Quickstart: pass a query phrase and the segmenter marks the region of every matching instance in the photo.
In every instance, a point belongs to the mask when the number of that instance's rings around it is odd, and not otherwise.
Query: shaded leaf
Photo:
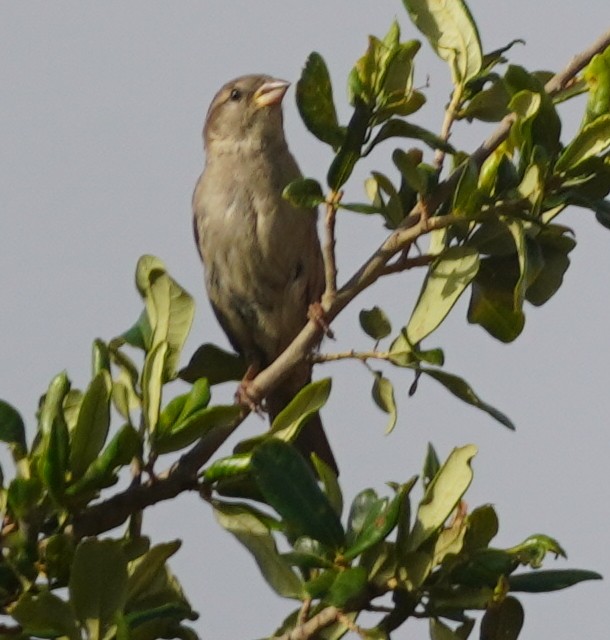
[[[78,629],[72,608],[69,604],[49,591],[44,590],[37,593],[26,592],[22,595],[10,613],[22,627],[23,633],[44,638],[49,638],[65,636],[73,640],[79,640],[81,635]]]
[[[296,87],[296,97],[298,109],[302,119],[307,128],[314,136],[332,146],[335,150],[342,144],[345,134],[344,129],[339,126],[333,98],[330,76],[325,61],[319,53],[313,52],[309,56]]]
[[[22,418],[19,412],[11,405],[4,401],[0,400],[0,440],[9,444],[14,452],[16,459],[20,459],[26,454],[27,446],[25,436],[25,426]]]
[[[287,525],[296,535],[306,535],[333,549],[338,549],[343,545],[345,536],[341,523],[333,507],[318,485],[310,468],[295,448],[280,440],[273,438],[260,444],[254,449],[252,457],[252,472],[261,491],[270,505],[280,514]],[[290,477],[290,482],[285,481]]]
[[[584,581],[595,580],[599,580],[603,578],[599,573],[586,570],[568,569],[566,570],[542,570],[520,574],[514,574],[508,577],[510,591],[537,593],[554,591],[570,587]]]
[[[236,537],[252,554],[264,578],[274,591],[283,597],[294,598],[301,598],[304,593],[303,584],[297,575],[278,551],[274,540],[265,524],[257,517],[256,513],[244,505],[225,504],[217,501],[214,505],[214,511],[217,519],[222,526]]]
[[[374,308],[361,310],[359,314],[359,319],[361,327],[365,333],[375,340],[380,340],[388,336],[391,332],[391,324],[385,312],[377,306],[372,307]]]
[[[159,544],[151,548],[143,555],[129,565],[128,572],[126,602],[128,605],[132,605],[140,600],[145,599],[150,592],[151,588],[157,578],[158,574],[164,574],[167,560],[178,551],[181,545],[181,541],[175,539],[175,541]]]
[[[397,409],[394,394],[394,389],[390,380],[386,378],[379,372],[374,372],[374,380],[372,390],[372,397],[378,407],[389,416],[388,422],[385,429],[386,434],[390,433],[395,427],[397,419]]]
[[[449,391],[454,395],[463,401],[487,413],[503,425],[512,430],[516,427],[507,416],[490,405],[481,400],[468,383],[461,378],[452,374],[436,369],[422,368],[419,370],[438,381]]]
[[[76,548],[69,584],[70,599],[76,616],[88,631],[90,639],[101,639],[108,628],[115,620],[116,616],[125,604],[127,589],[127,561],[119,541],[109,540],[85,539]]]
[[[517,640],[523,625],[524,619],[524,612],[522,607],[518,600],[509,596],[501,601],[492,603],[487,610],[484,615],[481,622],[481,640]]]
[[[325,597],[325,601],[329,604],[341,608],[358,607],[360,600],[365,596],[367,585],[367,572],[365,568],[360,566],[356,567],[351,567],[343,571],[339,572],[331,586],[328,593]]]
[[[215,345],[206,343],[199,347],[192,356],[187,366],[178,373],[179,377],[187,382],[194,383],[197,379],[206,378],[211,386],[228,381],[240,381],[244,376],[247,368],[245,361],[240,355],[223,350]]]

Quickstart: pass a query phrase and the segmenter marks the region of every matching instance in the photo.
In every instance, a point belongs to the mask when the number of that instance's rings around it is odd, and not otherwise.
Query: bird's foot
[[[246,408],[251,412],[255,413],[262,416],[263,411],[260,399],[260,394],[256,386],[253,381],[258,373],[258,367],[250,365],[247,370],[235,393],[235,399],[236,403]]]
[[[307,315],[308,319],[314,321],[317,325],[324,333],[325,336],[331,339],[334,339],[334,335],[326,319],[326,314],[320,302],[314,302],[309,306]]]

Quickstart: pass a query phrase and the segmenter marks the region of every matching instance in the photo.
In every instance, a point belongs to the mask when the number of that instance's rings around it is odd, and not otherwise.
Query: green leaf
[[[313,452],[312,457],[313,466],[319,479],[322,484],[323,490],[338,517],[341,518],[343,507],[343,497],[340,485],[337,477],[333,469]]]
[[[480,213],[483,196],[478,189],[479,177],[479,170],[475,162],[470,157],[464,165],[454,196],[452,205],[455,215],[467,218],[477,218]]]
[[[76,425],[71,434],[70,467],[74,479],[78,479],[83,475],[90,464],[95,460],[102,449],[107,437],[110,424],[110,410],[111,380],[109,372],[103,368],[93,379],[83,397]]]
[[[385,219],[387,228],[393,229],[397,228],[404,219],[406,212],[403,210],[399,194],[389,178],[379,172],[373,171],[372,177],[365,182],[366,191],[374,205],[379,207],[381,213]],[[383,193],[387,194],[388,198],[384,198]]]
[[[115,435],[97,458],[91,463],[82,477],[67,489],[66,493],[70,496],[76,496],[83,492],[101,489],[114,483],[117,479],[115,473],[117,469],[130,463],[133,458],[141,455],[142,444],[141,439],[134,427],[126,423]]]
[[[43,494],[40,480],[34,477],[28,478],[16,477],[9,483],[7,497],[8,505],[16,519],[26,518],[29,514],[30,516],[33,509],[42,498]]]
[[[508,107],[509,95],[504,84],[501,80],[497,80],[492,83],[490,87],[475,94],[468,103],[459,113],[459,118],[465,118],[470,121],[474,119],[480,120],[484,122],[498,122],[504,118],[509,112]]]
[[[242,407],[233,403],[233,405],[218,405],[206,408],[195,412],[182,421],[170,426],[166,429],[156,431],[153,440],[153,446],[156,453],[163,454],[183,449],[197,440],[217,430],[223,432],[235,426],[242,412]]]
[[[128,568],[128,573],[126,599],[126,603],[129,609],[133,609],[135,603],[143,601],[150,596],[151,586],[153,586],[160,576],[163,578],[165,576],[167,560],[177,552],[181,545],[181,540],[176,540],[169,542],[160,544],[153,547],[142,556],[130,564]]]
[[[412,478],[409,482],[400,486],[392,499],[386,498],[377,499],[367,504],[367,509],[360,516],[364,516],[362,523],[356,535],[351,537],[351,542],[348,548],[344,551],[343,556],[346,560],[350,561],[386,538],[397,525],[401,508],[405,499],[415,484],[417,478]]]
[[[438,149],[446,152],[450,154],[455,154],[456,150],[453,146],[432,132],[419,126],[401,119],[390,119],[382,125],[376,136],[368,146],[364,154],[367,155],[376,146],[383,141],[390,138],[395,137],[414,139],[420,140],[433,149]]]
[[[574,168],[591,157],[600,155],[610,149],[610,114],[600,116],[583,127],[561,154],[555,165],[555,171],[561,173]]]
[[[361,156],[362,149],[370,123],[371,113],[370,107],[360,100],[355,101],[355,108],[349,123],[345,139],[332,162],[327,175],[327,182],[329,187],[335,192],[339,190],[350,177],[355,165]]]
[[[69,585],[70,598],[76,616],[85,627],[91,640],[101,640],[108,629],[116,620],[118,614],[125,604],[127,591],[127,561],[119,541],[109,540],[85,539],[76,548]]]
[[[525,318],[522,308],[515,308],[515,288],[519,278],[519,266],[514,256],[493,256],[480,260],[478,272],[472,283],[472,292],[468,312],[468,322],[475,324],[479,324],[493,337],[505,343],[511,342],[517,338],[524,328]]]
[[[251,453],[245,453],[243,454],[236,454],[218,459],[212,462],[210,466],[206,468],[203,474],[203,478],[205,482],[212,483],[217,481],[242,475],[250,471],[251,467]]]
[[[259,519],[254,511],[245,505],[227,504],[216,501],[213,506],[216,517],[222,527],[234,535],[252,554],[264,578],[274,591],[281,596],[291,598],[301,598],[304,594],[304,587],[302,582],[287,562],[278,551],[273,538],[264,522]]]
[[[151,435],[157,429],[160,412],[161,401],[162,397],[162,388],[164,381],[164,371],[166,367],[166,361],[169,351],[169,345],[165,340],[158,343],[147,353],[142,372],[142,393],[143,413],[147,430]]]
[[[211,386],[228,381],[239,381],[244,377],[247,367],[244,358],[237,354],[225,351],[215,345],[206,343],[199,347],[192,356],[187,366],[178,373],[179,377],[188,382],[192,383],[201,378],[206,378]]]
[[[522,543],[505,551],[509,553],[521,564],[529,565],[533,568],[539,568],[548,552],[553,553],[557,556],[567,557],[565,552],[561,546],[555,539],[543,534],[536,534],[529,537]]]
[[[459,377],[443,371],[421,367],[419,370],[429,376],[441,383],[444,387],[454,395],[463,401],[487,413],[503,425],[512,430],[516,428],[507,416],[490,405],[482,401],[466,381]]]
[[[557,229],[552,226],[548,226],[536,236],[536,241],[540,249],[543,264],[542,268],[533,281],[528,287],[525,294],[526,299],[535,306],[540,306],[546,302],[555,294],[562,284],[564,275],[570,265],[569,254],[576,246],[575,240],[564,233],[562,229]]]
[[[372,395],[373,399],[379,408],[389,416],[388,422],[385,429],[386,434],[390,433],[395,427],[397,420],[397,409],[394,394],[394,389],[391,381],[383,376],[381,372],[374,372],[374,380],[372,390]]]
[[[523,625],[524,619],[524,612],[522,607],[518,600],[510,596],[499,602],[495,602],[491,604],[485,613],[481,621],[481,638],[485,638],[485,640],[517,640]]]
[[[358,607],[360,600],[366,595],[367,581],[367,570],[363,567],[350,567],[343,571],[338,573],[325,598],[325,602],[339,608]]]
[[[581,582],[591,580],[599,580],[603,578],[599,573],[587,570],[570,569],[566,570],[540,570],[538,571],[512,575],[508,577],[510,591],[516,592],[539,593],[559,590],[573,586]]]
[[[344,543],[345,535],[340,521],[333,507],[318,485],[310,468],[294,447],[273,437],[254,448],[252,459],[252,471],[259,488],[267,501],[282,517],[291,531],[298,535],[305,535],[317,540],[331,549],[339,549]]]
[[[110,372],[110,354],[108,346],[105,342],[98,338],[93,341],[92,348],[92,377],[96,376],[103,370]]]
[[[587,86],[589,94],[583,126],[590,123],[600,116],[610,112],[610,46],[603,53],[597,54],[593,57],[583,72],[583,76]]]
[[[8,443],[14,456],[18,460],[25,456],[27,451],[27,445],[25,437],[25,426],[22,418],[18,411],[11,405],[4,401],[0,400],[0,441]]]
[[[470,550],[486,548],[499,531],[499,522],[495,510],[492,505],[484,505],[473,510],[467,517],[467,529],[464,546]]]
[[[347,545],[351,546],[360,534],[367,518],[368,513],[372,510],[379,500],[377,494],[374,489],[370,488],[362,491],[356,495],[350,507],[350,511],[348,517],[348,523],[346,535]]]
[[[434,446],[429,441],[422,470],[422,478],[424,489],[431,482],[440,470],[441,464]]]
[[[402,0],[413,23],[428,40],[438,56],[450,65],[454,86],[463,84],[476,75],[481,70],[483,57],[477,27],[465,3],[461,0],[454,0],[447,2],[440,2],[433,0]]]
[[[163,433],[169,431],[181,422],[200,410],[205,409],[208,405],[211,398],[211,394],[208,382],[205,377],[194,382],[192,388],[188,393],[179,395],[173,398],[162,410],[159,417],[158,432]]]
[[[73,640],[80,640],[81,636],[71,606],[66,602],[49,591],[43,590],[38,593],[27,592],[22,595],[10,613],[21,626],[23,634],[45,638],[52,638],[65,636]]]
[[[415,522],[408,543],[408,550],[414,551],[421,547],[423,543],[443,525],[458,503],[471,483],[473,474],[470,464],[472,459],[477,454],[477,448],[473,445],[467,445],[463,447],[454,449],[433,480],[427,487],[423,498],[418,507]]]
[[[282,193],[282,197],[295,207],[300,208],[312,208],[317,206],[325,201],[324,195],[321,186],[316,180],[309,178],[300,178],[289,183],[284,189]]]
[[[388,336],[391,332],[391,324],[385,312],[377,306],[372,307],[374,308],[360,310],[359,319],[361,327],[366,334],[375,340],[378,341]]]
[[[438,618],[430,618],[429,623],[430,640],[461,640],[460,636]]]
[[[333,97],[330,75],[325,62],[320,54],[313,52],[308,58],[296,87],[296,97],[298,109],[302,119],[308,130],[321,141],[331,145],[336,151],[342,143],[345,136],[345,132],[338,122]]]
[[[190,330],[194,314],[194,303],[192,297],[174,280],[169,276],[162,261],[153,256],[145,255],[139,259],[136,271],[136,283],[139,291],[145,303],[146,309],[152,332],[151,350],[163,342],[167,342],[167,354],[164,364],[163,376],[164,382],[174,377],[182,348]]]
[[[430,267],[419,297],[410,319],[406,327],[407,336],[411,344],[418,343],[433,332],[438,327],[448,314],[466,288],[476,275],[479,267],[479,256],[476,250],[467,246],[449,248],[440,255]],[[392,351],[401,346],[395,342],[391,347]],[[399,337],[398,342],[402,342]]]

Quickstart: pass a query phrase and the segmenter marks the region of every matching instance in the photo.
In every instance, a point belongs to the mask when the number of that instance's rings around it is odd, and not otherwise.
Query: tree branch
[[[131,487],[74,515],[72,530],[76,537],[98,534],[121,525],[133,512],[174,497],[184,491],[197,489],[197,473],[245,418],[246,411],[236,422],[225,429],[217,430],[200,441],[168,470],[142,485]],[[416,205],[400,227],[390,234],[382,244],[336,293],[332,300],[324,299],[323,306],[328,322],[332,321],[356,296],[383,275],[394,270],[388,263],[391,258],[414,242],[419,237],[433,230],[447,227],[457,221],[454,215],[434,216],[426,220],[422,214],[427,210],[434,212],[453,190],[459,181],[461,171],[456,171],[439,184],[434,194]],[[261,400],[295,367],[310,355],[322,336],[320,323],[310,320],[288,348],[268,367],[259,373],[253,381],[252,387]],[[574,57],[565,69],[555,75],[545,86],[547,93],[554,95],[569,85],[594,56],[610,46],[610,30],[585,50]],[[510,114],[503,119],[498,127],[477,149],[471,156],[478,167],[506,139],[515,120],[515,114]],[[334,220],[330,220],[325,252],[332,248],[332,262],[328,258],[325,267],[328,278],[332,270],[331,285],[336,276],[336,268],[332,267],[334,259]],[[336,617],[338,611],[330,607],[305,624],[302,629],[323,614]],[[311,637],[312,633],[300,636],[291,635],[281,636],[286,640],[299,640]]]

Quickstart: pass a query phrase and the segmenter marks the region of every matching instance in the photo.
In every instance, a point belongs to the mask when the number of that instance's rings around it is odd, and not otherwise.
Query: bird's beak
[[[271,80],[266,82],[255,92],[253,100],[255,105],[259,108],[266,107],[278,104],[281,102],[290,84],[289,82],[282,80]]]

